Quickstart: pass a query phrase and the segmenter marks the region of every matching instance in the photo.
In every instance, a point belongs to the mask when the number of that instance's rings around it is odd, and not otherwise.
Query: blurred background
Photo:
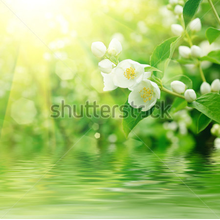
[[[215,218],[220,216],[219,202],[220,194],[219,184],[220,178],[220,152],[213,149],[214,138],[210,132],[211,125],[198,136],[196,129],[196,121],[199,115],[197,111],[182,111],[172,115],[172,119],[160,119],[146,118],[134,130],[135,134],[126,139],[122,129],[122,122],[117,113],[115,118],[69,118],[67,112],[64,118],[52,118],[51,106],[64,100],[67,105],[78,105],[95,101],[100,105],[107,104],[111,106],[115,104],[121,105],[126,102],[128,92],[120,89],[110,92],[103,92],[103,80],[97,65],[99,61],[92,54],[90,48],[93,41],[103,41],[107,46],[113,37],[119,39],[124,49],[119,60],[132,59],[141,63],[149,63],[150,56],[157,45],[173,35],[170,29],[171,24],[176,23],[176,16],[165,8],[169,1],[162,0],[4,0],[0,0],[0,130],[1,134],[0,147],[0,217],[7,218],[162,218]],[[202,19],[203,28],[194,41],[206,50],[211,49],[205,37],[205,30],[210,26],[216,27],[216,22],[208,4],[205,0],[196,16]],[[198,91],[201,83],[198,71],[189,66],[180,65],[173,60],[165,76],[164,82],[175,75],[184,73],[192,79],[194,89]],[[204,61],[203,68],[208,82],[220,77],[219,66]],[[162,94],[167,104],[173,103],[173,99]],[[219,48],[220,43],[216,42],[212,47]],[[216,9],[220,12],[220,3]],[[174,58],[179,57],[176,51]]]

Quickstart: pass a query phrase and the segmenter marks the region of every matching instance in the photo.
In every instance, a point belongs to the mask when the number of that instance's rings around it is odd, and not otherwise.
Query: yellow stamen
[[[124,76],[128,79],[134,79],[136,77],[135,68],[131,67],[129,69],[128,67],[124,73]]]
[[[148,88],[144,87],[141,91],[140,89],[140,92],[139,92],[141,96],[142,97],[144,102],[150,101],[153,97],[153,90],[152,90]]]

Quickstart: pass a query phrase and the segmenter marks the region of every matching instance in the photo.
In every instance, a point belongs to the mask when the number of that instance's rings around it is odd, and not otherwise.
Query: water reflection
[[[214,152],[210,157],[205,157],[195,153],[178,155],[167,152],[159,152],[155,151],[157,157],[143,145],[136,146],[122,145],[107,145],[102,149],[92,145],[90,146],[81,145],[74,148],[61,160],[56,164],[60,157],[48,155],[35,156],[31,160],[25,158],[21,159],[1,157],[0,166],[0,216],[4,218],[217,218],[220,214],[219,201],[220,203],[220,152]]]

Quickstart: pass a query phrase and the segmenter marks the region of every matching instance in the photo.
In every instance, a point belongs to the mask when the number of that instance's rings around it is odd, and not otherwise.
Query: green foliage
[[[183,10],[183,14],[185,25],[186,28],[187,26],[193,18],[197,11],[199,6],[202,1],[203,0],[188,0],[184,6]]]
[[[206,32],[206,37],[208,40],[210,44],[214,42],[220,35],[220,30],[212,27],[211,27],[207,29]]]
[[[123,121],[123,129],[125,133],[126,137],[128,136],[131,131],[140,121],[149,116],[153,113],[154,109],[154,107],[147,111],[141,111],[141,109],[133,108],[127,101],[123,107],[124,116]]]
[[[162,72],[162,71],[154,67],[146,67],[145,70],[145,72],[154,72],[152,71],[158,72]]]
[[[186,59],[182,58],[176,61],[180,64],[194,64],[195,62],[195,61],[191,59]]]
[[[213,51],[208,54],[208,55],[201,58],[200,59],[200,60],[205,61],[209,61],[213,63],[220,64],[220,50],[215,50],[217,51]]]
[[[170,58],[173,54],[175,45],[175,42],[177,42],[178,37],[173,37],[171,38],[166,40],[155,48],[151,57],[150,62],[151,66],[152,66],[156,68],[161,62],[166,60]],[[163,76],[163,74],[161,74],[160,77],[161,79]],[[164,67],[163,71],[165,69]]]
[[[195,101],[187,105],[190,107],[197,109],[197,110],[205,115],[211,119],[219,123],[220,123],[220,116],[219,112],[220,108],[220,95],[215,93],[209,93],[200,97]]]
[[[200,133],[202,131],[211,123],[212,119],[211,119],[205,115],[203,114],[201,114],[198,119],[197,126],[197,133]]]
[[[181,98],[179,98],[177,97],[174,101],[172,105],[171,112],[169,113],[173,114],[183,109],[187,106],[187,104],[186,100],[185,100]]]

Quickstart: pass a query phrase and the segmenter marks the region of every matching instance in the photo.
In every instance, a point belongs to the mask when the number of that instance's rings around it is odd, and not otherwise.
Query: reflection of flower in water
[[[220,150],[220,138],[216,138],[214,142],[214,147],[219,150]]]
[[[172,142],[172,145],[177,146],[178,146],[179,139],[180,138],[176,137],[175,132],[177,131],[182,135],[187,135],[188,131],[188,126],[192,124],[192,120],[190,116],[189,115],[186,110],[182,110],[182,111],[175,113],[173,117],[174,121],[170,122],[165,122],[163,125],[165,130],[167,130],[167,131],[166,135],[168,139]]]

